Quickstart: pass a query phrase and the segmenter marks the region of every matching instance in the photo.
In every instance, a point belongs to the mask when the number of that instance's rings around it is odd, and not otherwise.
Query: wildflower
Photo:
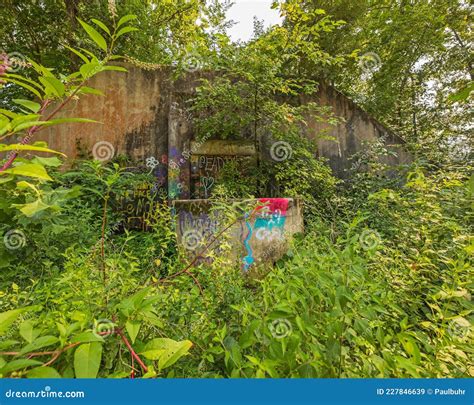
[[[118,16],[116,7],[115,0],[108,0],[108,10],[110,14],[113,18],[116,18]]]

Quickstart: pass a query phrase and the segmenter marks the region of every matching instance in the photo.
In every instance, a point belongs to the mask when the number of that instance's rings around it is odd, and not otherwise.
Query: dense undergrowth
[[[124,57],[113,54],[116,46],[134,49],[137,43],[122,36],[139,30],[129,24],[138,17],[128,13],[119,19],[114,2],[109,2],[109,25],[93,18],[91,24],[78,20],[89,42],[78,41],[76,48],[59,46],[75,55],[74,72],[63,72],[67,59],[56,60],[56,71],[29,60],[21,65],[25,72],[15,73],[13,56],[0,55],[1,99],[0,124],[0,152],[8,154],[0,170],[0,377],[118,377],[474,377],[472,316],[474,176],[468,162],[471,149],[467,141],[468,104],[472,83],[463,78],[453,82],[464,65],[464,52],[456,52],[445,62],[446,49],[457,49],[444,33],[464,28],[464,11],[459,13],[460,27],[438,24],[449,12],[427,4],[396,15],[398,24],[387,24],[386,15],[371,17],[382,31],[394,29],[400,39],[407,16],[444,34],[438,38],[414,28],[401,44],[404,50],[418,31],[430,41],[401,65],[398,48],[379,50],[387,59],[372,74],[358,54],[360,43],[374,44],[349,32],[343,41],[337,38],[344,23],[322,10],[294,1],[280,4],[286,22],[264,31],[257,22],[255,39],[239,46],[222,33],[198,42],[203,46],[210,39],[206,63],[222,75],[214,80],[202,82],[191,104],[198,137],[233,138],[272,143],[270,150],[260,149],[255,169],[243,176],[238,167],[225,165],[211,195],[225,222],[233,223],[243,211],[231,198],[259,197],[271,194],[280,197],[303,197],[305,208],[305,235],[293,241],[291,249],[263,279],[246,277],[232,256],[224,235],[210,265],[191,258],[177,243],[172,211],[166,202],[156,206],[147,232],[127,228],[116,204],[120,196],[153,177],[129,172],[119,158],[114,163],[78,162],[67,171],[60,171],[61,159],[38,157],[37,152],[59,153],[32,139],[43,127],[72,122],[92,122],[86,118],[54,118],[71,101],[86,94],[101,95],[101,91],[86,85],[98,72],[127,70],[110,62]],[[314,94],[318,86],[314,73],[337,72],[347,81],[358,80],[351,67],[358,62],[365,74],[359,76],[360,99],[389,121],[398,121],[398,129],[410,134],[407,144],[418,158],[408,166],[387,169],[378,157],[389,154],[383,142],[376,142],[374,153],[364,144],[347,181],[337,180],[324,159],[316,157],[317,138],[332,139],[322,130],[311,142],[301,135],[309,114],[316,121],[336,126],[340,119],[318,104],[298,105],[290,100]],[[436,60],[442,62],[438,80],[449,82],[435,97],[424,97],[433,76],[415,79],[414,65],[438,75]],[[171,19],[180,18],[171,2],[164,2],[163,9],[141,9],[140,16],[168,11]],[[169,39],[169,31],[162,27],[165,34],[144,35],[139,42],[149,55],[150,38]],[[174,49],[181,57],[176,70],[186,70],[190,47]],[[348,46],[347,55],[325,47],[327,41]],[[286,156],[266,156],[276,144],[285,145]],[[379,28],[369,30],[350,23],[356,33],[379,32]],[[426,21],[419,17],[428,10],[441,13]],[[195,19],[178,28],[196,32]],[[463,158],[462,164],[450,165],[449,159]],[[218,17],[224,11],[217,7],[211,15]],[[394,41],[380,41],[391,48]],[[155,17],[146,21],[156,27]]]
[[[347,188],[333,192],[330,208],[315,209],[307,216],[306,233],[263,280],[252,280],[243,276],[239,267],[228,263],[223,252],[209,265],[189,266],[189,259],[177,248],[169,209],[164,203],[150,233],[123,229],[114,208],[104,202],[142,180],[144,176],[130,175],[117,166],[88,163],[75,170],[54,173],[55,183],[40,190],[43,199],[49,206],[32,218],[20,210],[38,196],[22,192],[12,183],[0,191],[1,201],[15,201],[15,206],[2,205],[2,235],[15,228],[25,237],[19,250],[0,247],[2,271],[0,304],[2,309],[0,373],[4,376],[121,377],[135,376],[186,377],[472,377],[472,305],[470,293],[473,277],[472,203],[473,183],[468,176],[446,170],[430,171],[422,167],[412,167],[403,186],[390,186],[368,173],[360,180],[359,197]]]

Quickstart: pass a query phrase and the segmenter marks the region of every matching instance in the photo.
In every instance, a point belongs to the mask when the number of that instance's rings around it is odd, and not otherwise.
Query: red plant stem
[[[148,372],[148,369],[141,359],[137,354],[132,347],[130,343],[124,334],[121,329],[116,329],[116,332],[121,338],[127,347],[132,357],[133,358],[138,362],[142,369],[145,373]]]
[[[14,152],[13,152],[4,165],[0,168],[0,172],[2,172],[8,169],[11,165],[18,155],[18,150]],[[27,135],[26,135],[19,144],[23,145],[27,144],[33,135],[35,131],[40,127],[38,126],[33,126],[27,131]],[[39,111],[40,115],[42,114],[49,104],[51,100],[44,100],[42,104],[41,108]]]
[[[107,208],[109,195],[106,195],[104,203],[103,214],[101,233],[101,267],[103,278],[104,288],[106,288],[107,276],[106,272],[105,259],[105,230],[107,222]],[[106,296],[106,303],[107,301],[107,294]]]

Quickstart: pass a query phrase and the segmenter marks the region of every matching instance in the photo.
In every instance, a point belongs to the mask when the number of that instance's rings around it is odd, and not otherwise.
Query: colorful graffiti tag
[[[289,200],[285,198],[261,198],[256,209],[257,216],[252,227],[251,222],[251,216],[247,213],[245,223],[248,232],[243,242],[247,254],[243,259],[243,270],[248,271],[255,261],[251,244],[251,240],[254,234],[258,240],[266,240],[270,242],[284,241],[284,229],[288,207]]]

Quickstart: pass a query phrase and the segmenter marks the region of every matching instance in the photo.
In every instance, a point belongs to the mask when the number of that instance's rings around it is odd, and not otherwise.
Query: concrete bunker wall
[[[127,64],[128,73],[110,71],[100,73],[88,84],[104,92],[104,96],[86,95],[71,103],[62,114],[66,116],[84,117],[98,120],[103,124],[68,124],[43,130],[36,139],[47,141],[50,147],[65,153],[70,159],[89,154],[98,143],[107,142],[114,146],[115,156],[123,154],[144,165],[147,159],[154,158],[157,164],[154,172],[158,181],[168,192],[171,198],[188,199],[191,195],[191,159],[182,153],[193,149],[193,128],[184,104],[193,94],[202,77],[213,77],[211,72],[193,72],[174,81],[171,68],[149,71]],[[343,117],[343,122],[333,127],[310,116],[305,131],[308,137],[316,140],[318,154],[327,158],[336,175],[343,178],[351,163],[348,158],[355,153],[364,150],[364,141],[381,141],[397,152],[399,157],[382,158],[389,164],[395,164],[409,160],[409,155],[403,149],[403,141],[372,118],[350,100],[330,86],[322,84],[314,97],[301,96],[299,102],[316,101],[322,105],[330,106],[335,116]],[[244,146],[237,152],[248,156],[248,149]],[[201,150],[205,145],[197,145]],[[326,139],[331,136],[335,141]]]

